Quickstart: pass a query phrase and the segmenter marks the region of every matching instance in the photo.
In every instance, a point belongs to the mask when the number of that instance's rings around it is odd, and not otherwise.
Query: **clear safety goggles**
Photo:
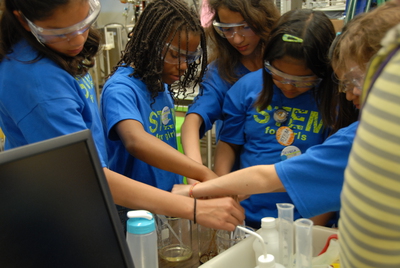
[[[87,17],[82,21],[74,25],[65,28],[53,29],[47,29],[40,27],[36,25],[24,16],[24,17],[27,22],[32,33],[38,40],[40,42],[44,44],[51,44],[66,41],[68,41],[78,35],[82,34],[87,31],[96,20],[99,14],[100,14],[101,6],[100,2],[97,0],[89,0],[90,9]]]
[[[318,85],[322,80],[322,79],[315,76],[316,75],[306,76],[296,76],[284,73],[278,70],[272,66],[269,62],[270,61],[265,61],[264,65],[265,67],[266,72],[270,74],[272,77],[272,79],[282,84],[288,84],[292,85],[297,88],[312,88]]]
[[[213,26],[214,28],[221,37],[229,39],[233,38],[235,34],[237,34],[241,36],[254,36],[255,34],[253,30],[251,28],[246,22],[242,23],[225,23],[217,22],[215,19],[213,22]]]
[[[344,93],[348,91],[350,91],[354,93],[352,94],[359,95],[360,95],[362,90],[365,74],[358,66],[351,68],[350,71],[345,74],[342,80],[340,80],[336,77],[335,82],[336,80],[339,85],[339,92]],[[354,88],[356,88],[359,90],[355,91],[354,90]]]
[[[202,54],[202,50],[199,46],[196,51],[188,51],[181,49],[178,48],[166,42],[163,53],[164,57],[164,61],[171,64],[180,64],[185,63],[190,64],[194,62],[200,58]]]

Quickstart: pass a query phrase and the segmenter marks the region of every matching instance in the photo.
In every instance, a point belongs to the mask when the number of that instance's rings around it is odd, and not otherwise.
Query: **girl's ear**
[[[25,30],[30,31],[31,31],[27,22],[20,12],[16,10],[14,10],[13,13],[14,15],[25,29]]]

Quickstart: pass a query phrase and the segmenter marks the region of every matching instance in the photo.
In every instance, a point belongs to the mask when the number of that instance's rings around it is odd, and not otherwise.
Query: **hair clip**
[[[282,36],[282,40],[286,42],[302,43],[303,41],[304,40],[300,38],[289,34],[285,34]]]

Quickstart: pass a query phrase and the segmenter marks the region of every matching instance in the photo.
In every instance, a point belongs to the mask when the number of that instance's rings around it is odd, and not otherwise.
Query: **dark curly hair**
[[[109,77],[113,75],[118,67],[123,67],[130,66],[134,67],[134,71],[131,75],[142,80],[147,86],[153,99],[160,93],[164,91],[164,84],[162,80],[162,74],[164,62],[162,53],[164,45],[172,41],[177,34],[181,38],[186,37],[187,43],[189,39],[189,34],[199,35],[201,39],[200,43],[203,53],[201,59],[189,64],[188,68],[178,82],[168,86],[170,92],[173,97],[184,96],[188,94],[187,89],[192,87],[193,94],[195,86],[201,82],[206,66],[206,62],[207,56],[205,35],[197,13],[185,2],[180,0],[157,0],[148,4],[140,16],[136,24],[128,35],[130,39],[127,44],[120,60],[113,70]]]

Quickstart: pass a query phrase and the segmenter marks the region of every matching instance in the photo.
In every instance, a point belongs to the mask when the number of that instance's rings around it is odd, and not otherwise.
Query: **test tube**
[[[296,261],[295,268],[312,268],[312,233],[313,221],[309,219],[301,218],[294,222],[296,237]]]
[[[277,262],[283,265],[287,268],[293,268],[293,249],[294,245],[293,241],[294,237],[293,230],[293,217],[294,205],[289,203],[277,203],[279,223],[279,243],[280,253],[279,258]]]

